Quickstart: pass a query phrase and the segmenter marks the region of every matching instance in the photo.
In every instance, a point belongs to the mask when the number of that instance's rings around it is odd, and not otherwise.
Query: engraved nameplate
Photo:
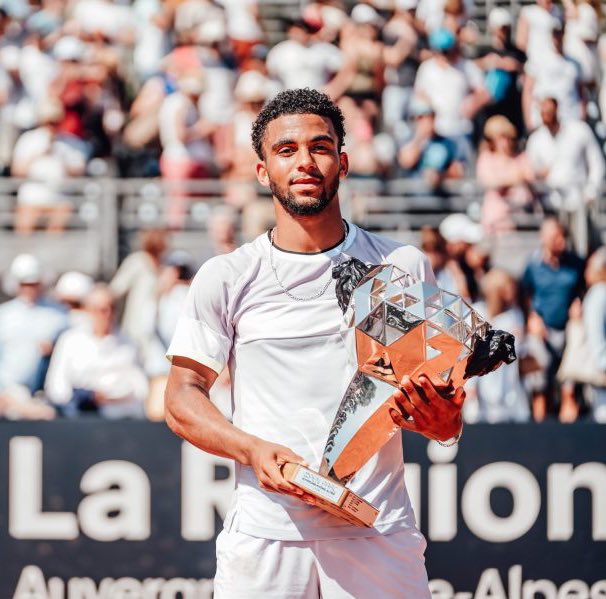
[[[292,481],[302,488],[310,491],[315,495],[332,503],[339,505],[346,490],[346,488],[339,484],[326,479],[326,478],[310,470],[303,467],[299,467]]]

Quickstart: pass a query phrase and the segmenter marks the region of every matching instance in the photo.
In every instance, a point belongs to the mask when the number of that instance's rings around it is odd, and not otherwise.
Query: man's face
[[[557,105],[555,101],[549,98],[541,101],[540,106],[540,112],[543,123],[548,127],[552,125],[556,122],[557,118]]]
[[[271,189],[273,195],[290,214],[298,216],[311,216],[321,213],[337,195],[340,178],[347,174],[348,165],[347,154],[338,152],[338,139],[331,121],[327,118],[312,114],[294,114],[281,116],[270,122],[266,129],[263,141],[263,150],[264,160],[257,164],[257,176],[260,183]]]
[[[552,254],[556,256],[562,255],[566,248],[566,237],[562,228],[556,222],[549,222],[545,223],[541,232],[541,240],[545,249]]]

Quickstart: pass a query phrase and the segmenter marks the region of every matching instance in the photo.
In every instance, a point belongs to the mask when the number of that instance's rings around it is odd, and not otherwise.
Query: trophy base
[[[315,498],[318,507],[358,527],[372,527],[377,517],[379,510],[344,486],[335,481],[296,463],[288,462],[281,467],[284,478]]]

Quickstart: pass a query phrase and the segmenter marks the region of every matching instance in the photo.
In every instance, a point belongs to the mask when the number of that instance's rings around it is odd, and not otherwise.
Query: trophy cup
[[[416,281],[408,274],[392,265],[366,265],[354,257],[334,268],[333,277],[337,279],[337,298],[345,316],[342,333],[355,342],[348,344],[350,351],[355,351],[357,370],[346,391],[335,416],[324,451],[319,473],[295,463],[286,463],[282,470],[285,478],[314,497],[317,506],[355,525],[372,527],[379,511],[345,486],[359,470],[400,428],[395,422],[392,413],[402,414],[402,409],[392,396],[404,375],[409,375],[413,383],[418,383],[418,376],[423,373],[437,386],[461,386],[469,377],[485,374],[515,360],[514,340],[511,334],[490,329],[489,324],[462,298],[428,283]]]

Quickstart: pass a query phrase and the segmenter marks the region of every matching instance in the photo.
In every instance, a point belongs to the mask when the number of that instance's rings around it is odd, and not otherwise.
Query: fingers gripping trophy
[[[379,510],[345,487],[360,469],[401,428],[414,429],[414,418],[399,400],[404,392],[399,383],[406,374],[419,391],[422,387],[419,377],[422,373],[437,388],[452,388],[462,386],[470,377],[485,374],[515,360],[514,339],[510,333],[495,330],[461,297],[424,282],[415,281],[410,275],[392,265],[367,265],[353,257],[334,268],[333,276],[336,280],[337,299],[344,314],[342,333],[357,364],[357,370],[347,388],[335,416],[324,450],[319,473],[289,461],[283,467],[284,477],[313,496],[317,506],[355,525],[372,527]]]

